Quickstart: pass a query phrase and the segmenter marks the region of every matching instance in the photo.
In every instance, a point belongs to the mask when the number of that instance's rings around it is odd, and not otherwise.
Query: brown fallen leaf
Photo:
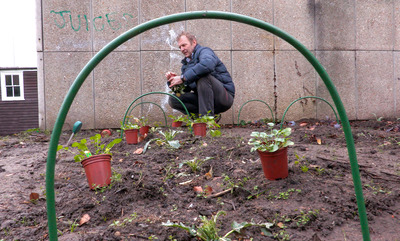
[[[212,166],[209,171],[209,173],[208,171],[205,175],[206,179],[211,179],[213,177],[213,173]]]
[[[143,153],[143,148],[139,148],[132,154],[138,154],[139,155]]]
[[[198,193],[202,193],[203,191],[202,187],[200,186],[197,186],[193,187],[194,192]]]
[[[317,143],[320,145],[321,145],[321,138],[316,138]]]
[[[299,124],[301,125],[299,126],[303,127],[307,125],[309,123],[305,122],[303,122]]]
[[[30,199],[28,200],[32,201],[35,201],[39,199],[39,194],[37,193],[31,193],[29,197]]]
[[[86,223],[90,220],[90,216],[88,214],[84,214],[80,220],[79,222],[79,226],[80,226]]]
[[[280,221],[277,225],[278,227],[283,228],[284,226],[285,225],[281,222]]]
[[[213,190],[211,186],[207,186],[205,192],[208,196],[209,195],[213,192]]]

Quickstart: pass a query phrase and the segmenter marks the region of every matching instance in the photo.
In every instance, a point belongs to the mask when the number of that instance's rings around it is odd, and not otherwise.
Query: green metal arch
[[[183,107],[188,116],[189,119],[190,115],[186,107],[182,101],[177,97],[176,96],[169,93],[163,92],[150,92],[141,95],[132,101],[130,105],[128,107],[125,113],[123,120],[124,126],[126,122],[126,117],[129,116],[131,107],[136,101],[148,95],[157,94],[169,95],[171,97],[175,98]],[[165,114],[165,113],[163,110],[166,126],[167,124],[167,120]],[[123,135],[123,133],[121,129],[121,139]],[[132,108],[132,109],[136,107],[136,106]],[[162,109],[161,106],[160,108]],[[154,102],[153,104],[155,104]],[[129,115],[128,113],[129,111]]]
[[[167,125],[167,120],[165,112],[160,105],[154,102],[148,101],[143,101],[145,102],[141,102],[132,107],[129,112],[126,116],[130,116],[133,110],[138,106],[146,104],[151,104],[155,105],[160,108],[160,109],[163,113],[165,122],[165,125]],[[124,124],[126,123],[124,122],[123,122]],[[124,119],[125,121],[125,118]]]
[[[254,99],[247,101],[243,104],[242,105],[239,110],[238,117],[238,124],[240,124],[240,116],[242,109],[247,103],[251,102],[255,102],[255,101],[263,103],[268,107],[271,113],[273,122],[275,123],[275,118],[272,110],[270,106],[264,101],[257,99]]]
[[[143,32],[159,26],[180,21],[198,19],[219,19],[230,20],[254,26],[269,32],[281,38],[290,44],[300,52],[313,66],[325,84],[334,102],[339,114],[344,132],[348,150],[359,215],[364,240],[370,240],[364,199],[362,191],[362,187],[354,142],[349,121],[345,110],[343,104],[335,87],[329,76],[317,59],[308,49],[292,36],[275,26],[261,20],[243,15],[233,13],[216,11],[198,11],[194,12],[187,12],[161,17],[139,25],[127,31],[110,42],[95,55],[85,66],[78,75],[69,90],[61,106],[54,126],[50,142],[46,167],[46,176],[47,208],[49,235],[49,240],[57,240],[57,229],[55,207],[54,176],[55,168],[56,153],[62,129],[68,112],[77,93],[85,80],[94,68],[110,53],[123,43]]]
[[[337,123],[340,123],[336,112],[332,105],[326,100],[320,97],[314,96],[303,96],[305,97],[301,97],[292,102],[285,110],[281,120],[280,128],[281,130],[284,122],[284,120],[285,116],[290,107],[295,103],[300,100],[309,98],[313,98],[321,100],[328,104],[331,108],[335,115]]]

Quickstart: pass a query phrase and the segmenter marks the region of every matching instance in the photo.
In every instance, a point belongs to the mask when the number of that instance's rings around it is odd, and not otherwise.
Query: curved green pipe
[[[150,93],[143,94],[138,97],[132,101],[130,105],[128,107],[126,111],[123,120],[124,125],[126,121],[126,117],[129,116],[128,113],[132,105],[138,100],[145,96],[155,94],[161,94],[168,95],[177,99],[175,100],[179,100],[178,101],[184,108],[188,116],[189,119],[190,115],[186,107],[182,101],[177,97],[176,96],[169,93],[163,92],[148,92]],[[123,132],[121,129],[121,139],[123,136]],[[166,116],[165,118],[165,113],[164,111],[165,122],[167,123]]]
[[[300,100],[308,98],[313,98],[321,100],[328,104],[330,106],[334,113],[336,118],[336,122],[339,123],[340,123],[336,112],[332,105],[326,100],[320,97],[314,96],[304,96],[306,97],[301,97],[292,102],[285,110],[281,120],[280,129],[282,129],[283,124],[285,116],[290,107],[295,103]]]
[[[134,109],[138,106],[140,105],[147,104],[153,104],[159,107],[163,113],[165,121],[165,125],[167,125],[167,120],[165,112],[162,108],[161,106],[156,103],[150,101],[147,101],[139,103],[132,107],[127,116],[130,116],[133,110]]]
[[[295,48],[310,62],[324,82],[334,102],[340,117],[347,145],[358,209],[363,238],[367,241],[370,240],[364,199],[362,191],[362,187],[354,142],[349,121],[342,102],[336,89],[328,74],[312,53],[303,45],[292,36],[277,27],[258,19],[238,14],[218,11],[199,11],[195,12],[187,12],[161,17],[139,25],[127,31],[113,40],[100,50],[85,66],[81,71],[71,86],[61,106],[54,126],[50,142],[46,167],[46,185],[47,199],[46,197],[48,216],[49,240],[57,240],[57,229],[55,207],[54,180],[55,163],[57,147],[65,120],[68,112],[76,95],[83,83],[90,73],[106,56],[123,43],[143,32],[159,26],[180,21],[195,19],[221,19],[230,20],[254,26],[267,31],[281,38],[290,44]]]
[[[256,99],[252,99],[252,100],[247,101],[240,107],[238,115],[238,124],[240,124],[240,116],[242,109],[247,103],[256,101],[266,104],[269,109],[271,113],[273,122],[275,123],[275,120],[273,112],[270,106],[264,101]]]

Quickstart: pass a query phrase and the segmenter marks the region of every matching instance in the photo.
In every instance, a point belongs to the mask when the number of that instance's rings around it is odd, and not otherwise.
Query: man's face
[[[185,57],[190,58],[191,58],[191,56],[197,43],[196,40],[193,40],[192,44],[186,36],[181,36],[178,42],[178,44],[179,48],[181,52],[182,52]]]

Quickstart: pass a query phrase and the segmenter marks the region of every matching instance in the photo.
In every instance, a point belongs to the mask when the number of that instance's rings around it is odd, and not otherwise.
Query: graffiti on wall
[[[78,14],[74,16],[70,11],[55,11],[53,10],[49,12],[53,15],[55,25],[60,29],[72,27],[70,28],[76,32],[81,31],[88,31],[91,29],[90,26],[91,22],[95,31],[102,31],[108,28],[114,30],[125,29],[129,29],[135,26],[134,20],[134,16],[132,14],[126,13],[121,14],[116,12],[108,13],[103,16],[97,16],[92,19],[88,19],[88,17],[85,13],[84,15]]]

